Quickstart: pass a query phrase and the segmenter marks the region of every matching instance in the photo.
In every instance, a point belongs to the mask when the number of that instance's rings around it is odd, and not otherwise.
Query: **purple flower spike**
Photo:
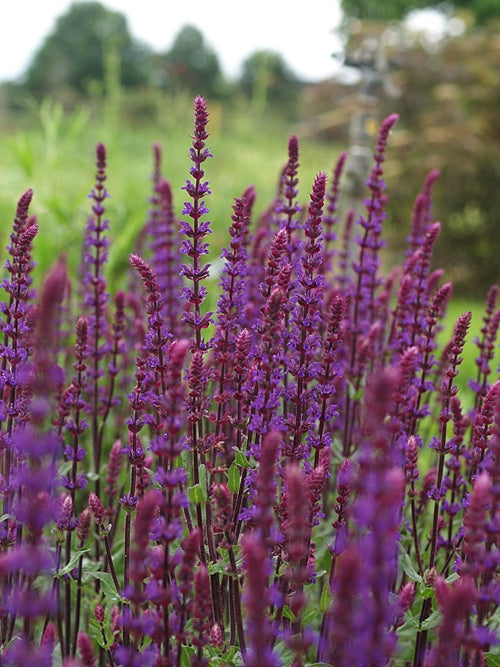
[[[283,171],[280,184],[282,192],[283,203],[277,205],[277,213],[283,215],[283,220],[280,220],[280,228],[286,231],[287,239],[287,256],[288,262],[292,264],[295,260],[298,247],[294,235],[295,230],[299,229],[299,222],[298,217],[301,211],[301,207],[297,204],[298,188],[298,167],[299,147],[297,135],[292,135],[289,140],[288,145],[288,161]]]
[[[333,245],[337,237],[335,232],[335,228],[338,223],[338,211],[340,192],[340,182],[347,158],[347,152],[342,152],[339,157],[334,169],[330,187],[327,196],[327,204],[323,219],[325,248],[321,271],[326,274],[330,273],[334,256],[336,252]]]
[[[7,301],[0,304],[0,309],[3,315],[0,325],[3,337],[0,353],[2,373],[0,375],[0,417],[2,422],[6,422],[5,428],[6,432],[2,440],[2,449],[8,446],[13,430],[27,420],[28,400],[27,381],[26,364],[32,352],[32,338],[34,326],[34,306],[32,302],[35,295],[31,288],[33,265],[31,253],[33,242],[38,232],[38,228],[33,219],[28,219],[28,209],[33,195],[30,189],[20,199],[17,207],[10,244],[7,249],[10,256],[4,265],[10,276],[2,281],[2,286],[8,296]],[[8,450],[5,471],[7,482],[10,474],[10,467],[13,463]]]
[[[253,505],[249,512],[245,514],[250,526],[260,535],[262,543],[270,552],[276,535],[272,534],[274,521],[273,508],[276,502],[276,464],[279,458],[279,451],[283,436],[277,431],[271,431],[264,437],[261,448],[258,469],[251,488],[251,494]]]
[[[191,660],[191,667],[207,667],[209,664],[209,659],[203,656],[203,647],[209,643],[210,639],[211,620],[210,619],[212,608],[210,581],[207,569],[205,565],[201,564],[196,573],[194,579],[193,631],[192,643],[197,649],[197,653]]]
[[[286,574],[289,587],[288,591],[291,596],[289,602],[290,608],[299,621],[295,625],[296,630],[300,630],[300,616],[306,603],[306,597],[304,591],[304,585],[308,579],[307,565],[309,553],[311,534],[310,505],[307,484],[304,475],[296,463],[292,463],[287,468],[285,472],[286,491],[284,495],[285,513],[285,521],[281,524],[285,539],[284,548],[289,567]],[[297,654],[306,648],[297,646]]]
[[[82,667],[94,667],[96,663],[96,659],[90,638],[88,636],[85,632],[79,632],[78,637],[78,647],[81,658]]]
[[[208,211],[204,203],[205,197],[211,194],[208,183],[203,180],[205,173],[202,164],[212,155],[206,146],[208,114],[205,100],[198,95],[194,102],[195,125],[193,139],[193,145],[190,154],[193,165],[190,170],[193,181],[187,180],[184,188],[193,201],[185,203],[183,214],[190,216],[191,222],[180,221],[181,232],[188,238],[182,242],[180,251],[192,259],[191,267],[185,264],[181,265],[181,274],[192,283],[192,287],[185,287],[184,293],[189,309],[183,316],[183,320],[193,332],[193,345],[198,349],[205,349],[206,345],[202,337],[202,330],[212,322],[212,313],[201,314],[200,307],[206,297],[206,289],[202,282],[208,278],[210,265],[202,263],[201,259],[203,255],[208,253],[208,244],[202,241],[211,231],[210,222],[200,220]]]
[[[271,571],[271,563],[266,554],[266,550],[257,532],[244,535],[242,539],[244,566],[246,577],[246,584],[244,590],[244,604],[246,608],[246,625],[247,651],[244,655],[243,661],[245,667],[277,667],[281,664],[272,648],[275,636],[268,612],[271,602],[271,597],[269,587],[269,578]]]
[[[102,503],[94,492],[90,492],[89,497],[89,507],[91,512],[95,519],[98,524],[102,522],[105,516],[104,508]]]
[[[148,490],[144,495],[138,504],[134,520],[134,533],[130,555],[131,564],[130,567],[130,577],[136,588],[134,595],[134,602],[138,602],[138,598],[139,586],[147,576],[148,556],[148,547],[150,540],[150,533],[156,509],[159,507],[162,499],[161,493],[157,490]]]
[[[460,664],[485,664],[483,652],[480,645],[481,641],[479,637],[470,626],[470,617],[473,611],[473,605],[477,602],[478,594],[471,576],[460,577],[450,588],[442,576],[438,576],[435,585],[436,595],[443,620],[439,628],[437,646],[431,650],[424,663],[424,667],[455,667]],[[463,663],[460,658],[463,649],[462,656],[468,661]],[[476,660],[471,662],[472,657]]]
[[[357,596],[362,578],[363,562],[364,558],[362,553],[356,545],[349,545],[338,565],[335,580],[333,604],[326,617],[318,651],[318,660],[339,667],[348,667],[365,664],[358,650],[359,639],[355,622],[356,616],[355,608],[357,604]]]
[[[294,386],[289,389],[291,399],[294,405],[294,411],[288,421],[292,443],[287,454],[291,459],[298,460],[308,457],[308,451],[303,442],[303,435],[312,429],[307,408],[311,399],[311,391],[309,385],[316,380],[320,369],[316,359],[321,343],[319,332],[322,316],[324,277],[320,272],[322,261],[322,219],[326,182],[326,174],[320,173],[314,181],[307,217],[304,226],[304,234],[306,238],[298,271],[297,284],[294,293],[295,308],[292,312],[292,323],[288,343],[295,353],[288,361],[288,372],[294,379]]]
[[[354,297],[354,309],[352,326],[354,334],[352,340],[352,356],[353,360],[357,344],[358,332],[365,332],[373,321],[374,315],[375,291],[380,282],[378,272],[380,264],[379,252],[384,243],[381,237],[382,229],[382,223],[386,216],[384,209],[386,202],[384,191],[386,187],[382,177],[389,133],[398,120],[398,114],[392,114],[383,121],[378,134],[374,158],[374,162],[367,185],[370,191],[370,197],[365,200],[366,210],[366,215],[361,217],[359,223],[363,231],[357,241],[359,246],[359,256],[353,267],[357,277],[356,293]]]

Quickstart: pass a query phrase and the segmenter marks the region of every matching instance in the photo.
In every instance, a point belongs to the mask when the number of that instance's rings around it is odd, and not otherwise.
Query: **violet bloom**
[[[96,164],[95,185],[89,196],[92,201],[92,213],[88,220],[85,233],[82,263],[82,278],[84,311],[88,321],[88,339],[89,351],[88,378],[89,412],[91,419],[92,445],[94,470],[97,474],[100,468],[102,444],[102,436],[99,432],[100,409],[103,399],[101,392],[102,379],[104,374],[104,360],[109,350],[108,321],[108,309],[109,295],[103,269],[107,261],[109,241],[106,233],[109,229],[109,221],[105,217],[105,201],[109,196],[105,185],[106,177],[106,149],[100,142],[96,147]]]
[[[28,211],[33,192],[29,190],[19,200],[10,244],[7,248],[10,256],[4,265],[10,276],[2,281],[2,286],[8,299],[0,304],[0,309],[3,315],[0,325],[3,336],[0,352],[1,363],[0,384],[0,450],[5,450],[2,470],[7,486],[12,467],[15,463],[15,454],[12,448],[11,438],[14,430],[26,421],[29,408],[29,392],[27,386],[29,367],[29,358],[32,353],[32,338],[34,321],[32,316],[34,292],[31,288],[33,264],[31,256],[33,241],[39,231],[34,219],[28,218]],[[8,501],[4,506],[4,514],[9,512]]]
[[[432,219],[432,189],[440,174],[439,170],[431,170],[425,180],[422,190],[417,196],[414,206],[410,233],[407,239],[409,247],[406,255],[410,256],[421,247],[424,238]]]
[[[495,355],[495,346],[498,332],[500,325],[500,310],[496,310],[496,306],[499,289],[499,286],[493,285],[490,289],[487,296],[485,312],[483,316],[483,325],[480,332],[481,336],[476,338],[475,342],[479,351],[479,355],[476,359],[477,371],[477,375],[475,380],[469,382],[469,386],[476,392],[475,408],[477,409],[479,404],[480,398],[484,397],[489,388],[489,377],[491,373],[491,363]]]
[[[218,341],[217,334],[219,338],[230,336],[232,327],[238,324],[241,317],[241,312],[244,306],[245,284],[245,278],[248,270],[247,265],[248,253],[247,249],[250,218],[250,209],[246,198],[236,198],[233,207],[232,223],[229,229],[229,233],[231,237],[229,247],[222,250],[221,256],[225,261],[220,281],[221,293],[218,303],[215,345]],[[218,354],[216,346],[213,354]],[[250,192],[247,197],[251,196]]]
[[[423,332],[422,341],[420,345],[421,353],[419,357],[419,370],[418,377],[415,384],[417,393],[410,409],[414,412],[408,432],[411,435],[416,434],[418,421],[429,414],[429,409],[427,405],[423,403],[423,399],[426,394],[434,389],[434,385],[431,380],[431,374],[436,364],[434,353],[437,344],[436,339],[440,321],[443,317],[453,289],[452,283],[448,282],[442,285],[437,291],[434,296],[426,314],[426,324]]]
[[[339,665],[359,665],[374,667],[387,663],[395,648],[395,636],[392,629],[393,621],[396,611],[392,593],[397,574],[397,564],[399,528],[404,486],[403,471],[398,467],[399,455],[393,444],[389,428],[385,422],[399,378],[397,371],[391,367],[370,376],[366,391],[366,413],[363,426],[358,461],[359,466],[354,487],[357,493],[350,515],[351,534],[348,548],[354,565],[358,554],[364,565],[357,575],[356,585],[349,594],[354,599],[340,603],[347,606],[351,618],[342,618],[334,606],[329,632],[336,637],[342,632],[346,623],[351,636],[343,639],[342,646],[343,658]],[[339,592],[344,584],[340,564],[347,557],[345,552],[337,565],[338,583],[334,584],[334,599],[339,599]]]
[[[281,202],[276,205],[275,212],[278,217],[278,223],[280,228],[286,231],[287,239],[287,259],[290,264],[294,265],[298,258],[298,247],[296,231],[300,226],[300,221],[299,216],[302,209],[297,202],[298,191],[297,187],[299,182],[297,177],[299,164],[298,162],[299,150],[298,140],[296,135],[292,135],[289,139],[288,144],[288,161],[281,175]]]
[[[250,527],[260,535],[262,545],[266,547],[268,554],[272,551],[277,536],[274,523],[273,509],[276,503],[276,465],[280,455],[280,447],[282,443],[282,434],[277,431],[271,431],[264,436],[260,450],[259,463],[256,474],[253,479],[250,487],[251,507],[242,514]]]
[[[286,489],[282,496],[282,504],[283,508],[281,529],[284,536],[283,552],[287,567],[283,581],[286,596],[284,600],[296,618],[292,625],[295,637],[288,638],[287,643],[294,652],[298,665],[310,646],[310,637],[307,637],[302,626],[302,614],[307,601],[304,586],[309,578],[307,566],[310,555],[311,525],[311,506],[306,478],[296,463],[292,463],[285,469],[285,479]]]
[[[342,326],[347,307],[347,300],[338,293],[331,301],[328,308],[326,329],[323,336],[322,347],[319,357],[319,368],[317,376],[317,384],[315,390],[312,394],[309,410],[317,421],[317,430],[307,435],[308,446],[315,448],[314,466],[318,466],[320,452],[324,447],[329,448],[332,442],[333,426],[332,422],[338,415],[337,405],[334,400],[337,389],[337,383],[342,374],[341,346],[343,342],[343,333]]]
[[[441,502],[445,495],[446,491],[443,484],[445,465],[445,458],[449,451],[447,432],[447,426],[452,418],[451,405],[451,400],[458,390],[455,379],[458,374],[458,368],[462,361],[462,354],[465,343],[465,338],[471,322],[471,311],[460,316],[456,322],[448,359],[448,365],[445,376],[441,384],[442,408],[440,415],[440,435],[431,442],[430,447],[436,450],[438,455],[436,486],[431,493],[435,502],[429,561],[429,568],[434,567],[438,543],[438,523]]]
[[[373,310],[375,298],[375,291],[379,284],[380,278],[378,274],[380,263],[379,252],[384,243],[381,237],[382,229],[382,223],[386,216],[384,209],[386,202],[384,191],[386,186],[383,179],[383,168],[388,140],[390,132],[398,120],[398,114],[392,114],[383,121],[378,134],[374,157],[374,164],[367,185],[370,191],[370,197],[365,200],[366,214],[360,218],[359,223],[364,230],[357,240],[359,247],[359,259],[352,265],[357,276],[357,286],[354,301],[354,310],[352,323],[353,339],[353,351],[358,333],[366,329],[373,320]]]
[[[318,660],[340,667],[366,667],[371,664],[365,650],[359,651],[359,640],[357,623],[360,590],[363,567],[363,555],[357,546],[352,543],[346,550],[338,564],[335,580],[333,603],[325,618],[318,653]]]
[[[112,504],[118,493],[118,479],[122,468],[123,460],[122,452],[123,446],[121,440],[117,439],[112,446],[109,453],[109,459],[107,469],[105,493],[109,503]]]
[[[76,339],[74,352],[75,360],[73,367],[76,373],[69,387],[62,395],[59,407],[60,415],[67,413],[67,417],[61,423],[70,437],[70,443],[64,449],[65,459],[72,462],[70,475],[63,476],[62,483],[70,492],[74,501],[76,489],[85,488],[87,481],[85,475],[77,475],[77,465],[86,455],[86,451],[81,445],[81,437],[89,426],[83,414],[87,406],[83,396],[86,376],[88,352],[87,338],[88,328],[87,319],[83,316],[78,319],[76,329]]]
[[[161,292],[164,296],[162,304],[162,312],[169,332],[173,335],[179,337],[184,333],[181,325],[182,305],[181,295],[182,291],[182,280],[179,274],[179,257],[180,247],[178,223],[174,213],[172,192],[170,184],[166,179],[160,179],[155,188],[158,201],[158,209],[151,232],[152,238],[151,242],[152,256],[151,263],[157,277]]]
[[[138,256],[133,253],[130,257],[130,264],[138,273],[142,281],[146,297],[145,308],[148,318],[148,326],[143,346],[143,354],[147,369],[146,381],[150,382],[151,390],[151,400],[155,401],[155,395],[164,395],[166,390],[166,381],[165,377],[167,364],[166,347],[171,336],[166,330],[165,323],[162,313],[162,298],[157,278],[151,266]]]
[[[341,152],[334,168],[329,189],[326,196],[326,209],[323,216],[324,238],[324,250],[321,269],[321,272],[328,275],[331,271],[333,266],[333,260],[336,254],[336,251],[333,245],[337,238],[335,228],[338,223],[338,213],[340,193],[340,181],[346,162],[347,156],[347,152]]]
[[[19,454],[20,464],[11,476],[13,499],[10,511],[16,520],[15,543],[11,549],[4,550],[0,558],[0,578],[3,594],[3,605],[5,616],[0,641],[3,646],[9,642],[15,629],[14,622],[16,618],[23,621],[21,626],[27,629],[26,639],[28,639],[30,625],[52,612],[53,596],[41,583],[56,566],[56,557],[46,536],[47,528],[55,523],[60,516],[60,505],[57,499],[57,477],[53,463],[58,444],[55,434],[41,432],[28,425],[23,429],[16,430],[13,435],[12,446]]]
[[[478,598],[475,611],[478,637],[485,632],[497,609],[500,592],[500,586],[498,580],[498,569],[500,565],[500,559],[497,546],[500,538],[500,523],[498,519],[498,502],[496,508],[492,491],[492,481],[487,472],[483,472],[474,481],[469,502],[464,515],[462,534],[463,540],[461,547],[461,553],[455,564],[455,568],[462,577],[469,576],[473,579],[478,592]],[[500,644],[500,635],[492,629],[488,636],[488,642],[483,642],[476,648],[486,651],[490,648],[489,644],[496,645]]]
[[[210,582],[208,571],[205,565],[201,564],[198,568],[194,578],[194,601],[192,619],[193,617],[193,633],[191,641],[192,645],[196,647],[197,651],[196,655],[191,657],[191,667],[208,667],[209,663],[209,659],[203,656],[203,647],[208,644],[210,640],[211,618],[212,606]]]
[[[247,533],[242,537],[243,561],[243,567],[246,575],[243,596],[243,600],[246,611],[245,622],[245,635],[247,642],[247,650],[244,655],[243,662],[245,667],[278,667],[281,663],[273,649],[275,634],[268,612],[272,602],[272,597],[269,585],[269,579],[272,570],[272,566],[260,537],[257,533]]]
[[[471,628],[470,621],[474,605],[478,599],[478,594],[472,578],[468,576],[461,577],[450,586],[445,582],[444,578],[438,576],[435,583],[435,590],[439,608],[442,614],[442,621],[439,627],[437,646],[430,651],[424,662],[424,667],[453,667],[464,664],[484,664],[484,656],[479,645],[482,637]],[[477,659],[477,662],[469,662],[472,660]],[[463,662],[464,658],[468,662]]]
[[[441,229],[440,223],[436,222],[428,228],[421,245],[406,262],[398,296],[398,302],[395,314],[395,330],[392,335],[391,347],[400,354],[408,347],[422,344],[423,333],[426,323],[425,314],[429,306],[430,297],[429,284],[430,265],[433,249]]]
[[[82,667],[94,667],[96,663],[96,659],[90,638],[85,632],[79,632],[78,637],[78,648],[80,655],[81,659]]]
[[[250,418],[249,426],[252,432],[262,435],[273,429],[283,430],[283,421],[278,411],[283,390],[282,384],[283,372],[282,361],[283,353],[283,313],[286,301],[286,292],[280,285],[272,290],[263,308],[258,330],[259,340],[255,353],[254,365],[249,375],[248,391],[252,398],[249,408]],[[257,458],[260,445],[252,442],[250,446]]]
[[[310,385],[318,378],[319,366],[316,357],[321,345],[319,331],[322,315],[322,302],[324,283],[324,277],[320,272],[322,261],[322,218],[326,181],[326,174],[319,174],[315,180],[311,194],[307,217],[304,226],[305,243],[297,272],[296,288],[292,296],[293,307],[288,341],[289,351],[287,355],[287,371],[294,379],[294,385],[287,387],[287,395],[293,403],[293,411],[288,420],[291,441],[289,450],[285,452],[293,460],[308,459],[307,440],[303,443],[303,436],[315,426],[310,422],[307,408],[310,403],[311,390]]]
[[[190,170],[193,180],[187,180],[184,188],[193,202],[185,202],[183,214],[189,216],[192,222],[180,221],[180,230],[187,238],[182,242],[180,251],[192,259],[192,265],[181,264],[181,273],[192,285],[185,287],[183,292],[189,309],[183,316],[183,322],[193,331],[193,345],[198,349],[205,349],[207,345],[202,337],[202,330],[208,327],[212,320],[212,313],[201,313],[200,307],[207,295],[207,290],[203,283],[208,277],[210,264],[203,264],[202,257],[208,253],[208,244],[203,240],[211,231],[210,222],[200,219],[209,212],[204,202],[205,197],[211,194],[208,182],[203,181],[205,174],[203,166],[205,161],[211,156],[210,150],[206,147],[208,114],[205,100],[198,95],[194,102],[194,124],[193,145],[190,154],[193,165]]]
[[[492,482],[492,492],[494,507],[498,507],[500,502],[500,380],[491,388],[490,393],[494,399],[493,408],[493,416],[491,432],[487,445],[487,450],[484,461],[481,469],[487,471]],[[492,516],[493,523],[498,529],[500,518],[497,513]]]
[[[239,331],[239,326],[244,308],[244,302],[246,290],[245,281],[247,270],[246,262],[248,257],[246,248],[248,232],[250,221],[250,209],[247,201],[243,198],[237,198],[233,207],[232,224],[229,230],[231,239],[229,248],[222,251],[221,255],[225,260],[220,282],[221,294],[218,301],[217,316],[215,324],[215,333],[211,343],[214,364],[214,379],[217,383],[217,389],[214,397],[218,405],[217,412],[217,438],[221,438],[222,422],[224,415],[224,405],[230,398],[234,388],[233,381],[236,342]]]
[[[134,603],[136,600],[135,596],[140,592],[140,586],[147,575],[149,553],[148,549],[150,541],[150,534],[153,522],[155,516],[155,512],[162,502],[162,496],[159,490],[149,489],[143,496],[137,506],[133,527],[134,531],[132,543],[132,547],[130,551],[130,578],[134,583],[135,588],[134,595]]]
[[[2,651],[1,661],[2,667],[18,667],[21,665],[30,665],[30,667],[53,667],[54,661],[53,651],[54,649],[54,642],[52,637],[44,636],[38,647],[24,638],[16,640],[11,646]],[[49,624],[53,628],[53,624]]]

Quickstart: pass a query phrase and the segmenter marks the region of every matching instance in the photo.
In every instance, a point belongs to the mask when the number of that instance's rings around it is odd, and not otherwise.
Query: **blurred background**
[[[67,0],[46,0],[42,3],[21,0],[0,10],[0,228],[7,239],[17,200],[29,186],[35,190],[33,207],[42,229],[37,243],[41,271],[61,252],[77,254],[86,216],[86,194],[92,186],[94,144],[103,140],[109,153],[109,210],[113,241],[111,264],[117,270],[126,259],[147,216],[153,141],[163,146],[163,173],[171,181],[179,212],[184,198],[181,189],[188,174],[193,95],[205,95],[210,111],[210,146],[215,157],[206,168],[214,192],[208,203],[213,221],[215,256],[225,242],[233,200],[252,182],[257,188],[257,210],[264,211],[274,196],[290,133],[297,133],[301,150],[300,193],[305,202],[316,172],[331,172],[341,149],[350,153],[344,188],[346,201],[360,207],[378,124],[389,113],[398,112],[401,118],[391,138],[386,169],[389,202],[386,229],[388,262],[402,260],[414,201],[431,169],[441,171],[434,188],[434,218],[442,221],[442,233],[436,249],[435,266],[444,266],[462,298],[483,299],[490,285],[500,280],[500,0],[456,0],[452,3],[427,0],[310,0],[306,3],[255,0],[249,3],[222,0],[160,3],[153,0],[71,2]]]

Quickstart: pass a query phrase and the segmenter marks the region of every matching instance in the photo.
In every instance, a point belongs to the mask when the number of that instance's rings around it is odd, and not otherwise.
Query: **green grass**
[[[464,349],[462,362],[457,382],[460,391],[459,396],[463,401],[470,397],[470,392],[462,390],[470,379],[476,379],[477,375],[477,367],[475,361],[479,354],[478,346],[475,343],[475,339],[480,337],[480,331],[483,325],[483,317],[485,308],[485,304],[477,301],[472,301],[457,297],[453,299],[449,305],[444,329],[441,334],[440,340],[446,343],[450,340],[453,333],[454,326],[457,319],[460,315],[470,310],[472,314],[471,324]],[[491,369],[490,383],[495,382],[499,375],[500,363],[500,348],[497,340],[496,352],[495,356],[490,365]],[[465,407],[473,407],[468,405]]]
[[[31,104],[28,112],[18,119],[11,120],[9,130],[0,134],[0,231],[2,248],[6,247],[17,200],[28,187],[35,191],[31,211],[37,215],[41,230],[36,241],[37,280],[61,253],[66,253],[72,266],[78,263],[84,228],[89,211],[88,193],[94,182],[94,147],[100,140],[106,145],[108,154],[108,189],[111,196],[107,203],[111,243],[108,276],[112,284],[122,276],[137,235],[147,216],[151,184],[152,142],[159,142],[163,151],[163,174],[171,181],[176,212],[180,215],[185,197],[182,187],[189,176],[192,123],[192,100],[187,97],[171,98],[158,96],[152,100],[143,100],[143,107],[154,103],[154,110],[142,120],[118,120],[116,115],[85,107],[65,115],[61,106],[48,100],[39,105]],[[276,191],[280,171],[287,159],[288,137],[297,130],[292,123],[271,114],[257,116],[241,103],[230,109],[218,103],[210,104],[209,143],[213,156],[206,164],[206,175],[213,192],[207,201],[213,230],[210,242],[214,259],[227,242],[233,200],[250,184],[255,185],[257,193],[255,209],[256,218],[269,205]],[[329,177],[342,146],[306,139],[299,135],[300,157],[300,196],[306,204],[315,174],[324,170]],[[475,360],[478,351],[473,342],[481,327],[484,304],[455,299],[450,306],[443,338],[450,337],[458,314],[470,309],[474,313],[460,377],[462,384],[476,375]],[[499,361],[498,356],[492,368],[495,374]],[[398,183],[389,183],[389,188],[396,188]]]
[[[100,140],[106,145],[108,156],[108,188],[110,195],[107,206],[111,229],[110,275],[119,275],[129,253],[133,251],[136,235],[146,219],[151,186],[152,144],[157,141],[163,149],[163,174],[172,184],[176,212],[180,215],[185,197],[182,187],[189,176],[192,123],[192,99],[171,100],[165,97],[163,107],[153,118],[140,123],[107,121],[102,114],[83,109],[65,116],[57,104],[47,101],[32,109],[27,121],[0,136],[0,233],[4,236],[6,245],[17,201],[27,187],[35,190],[31,211],[36,214],[40,227],[36,253],[39,273],[44,272],[61,251],[67,253],[72,263],[78,260],[82,235],[89,209],[87,195],[94,183],[94,148]],[[257,190],[256,211],[257,215],[267,207],[275,193],[280,171],[287,159],[287,139],[295,130],[292,124],[271,115],[256,117],[245,110],[231,111],[218,104],[209,105],[211,134],[208,144],[214,157],[206,163],[206,176],[214,193],[207,199],[213,231],[210,241],[216,257],[226,241],[234,199],[251,183]],[[331,172],[339,151],[335,146],[303,139],[299,135],[300,149],[300,195],[306,203],[315,174],[319,171]]]

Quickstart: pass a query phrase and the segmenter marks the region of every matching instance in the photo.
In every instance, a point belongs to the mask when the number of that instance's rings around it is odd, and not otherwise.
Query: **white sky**
[[[310,81],[319,80],[332,75],[339,68],[331,54],[339,48],[334,32],[340,20],[339,0],[100,0],[108,8],[120,11],[126,15],[130,32],[136,38],[147,43],[156,51],[167,51],[180,29],[188,23],[197,26],[207,42],[217,53],[223,71],[229,78],[238,76],[241,62],[256,49],[270,49],[280,52],[294,73]],[[72,0],[0,0],[0,81],[17,78],[23,73],[46,36],[54,27],[57,17],[66,12]]]

